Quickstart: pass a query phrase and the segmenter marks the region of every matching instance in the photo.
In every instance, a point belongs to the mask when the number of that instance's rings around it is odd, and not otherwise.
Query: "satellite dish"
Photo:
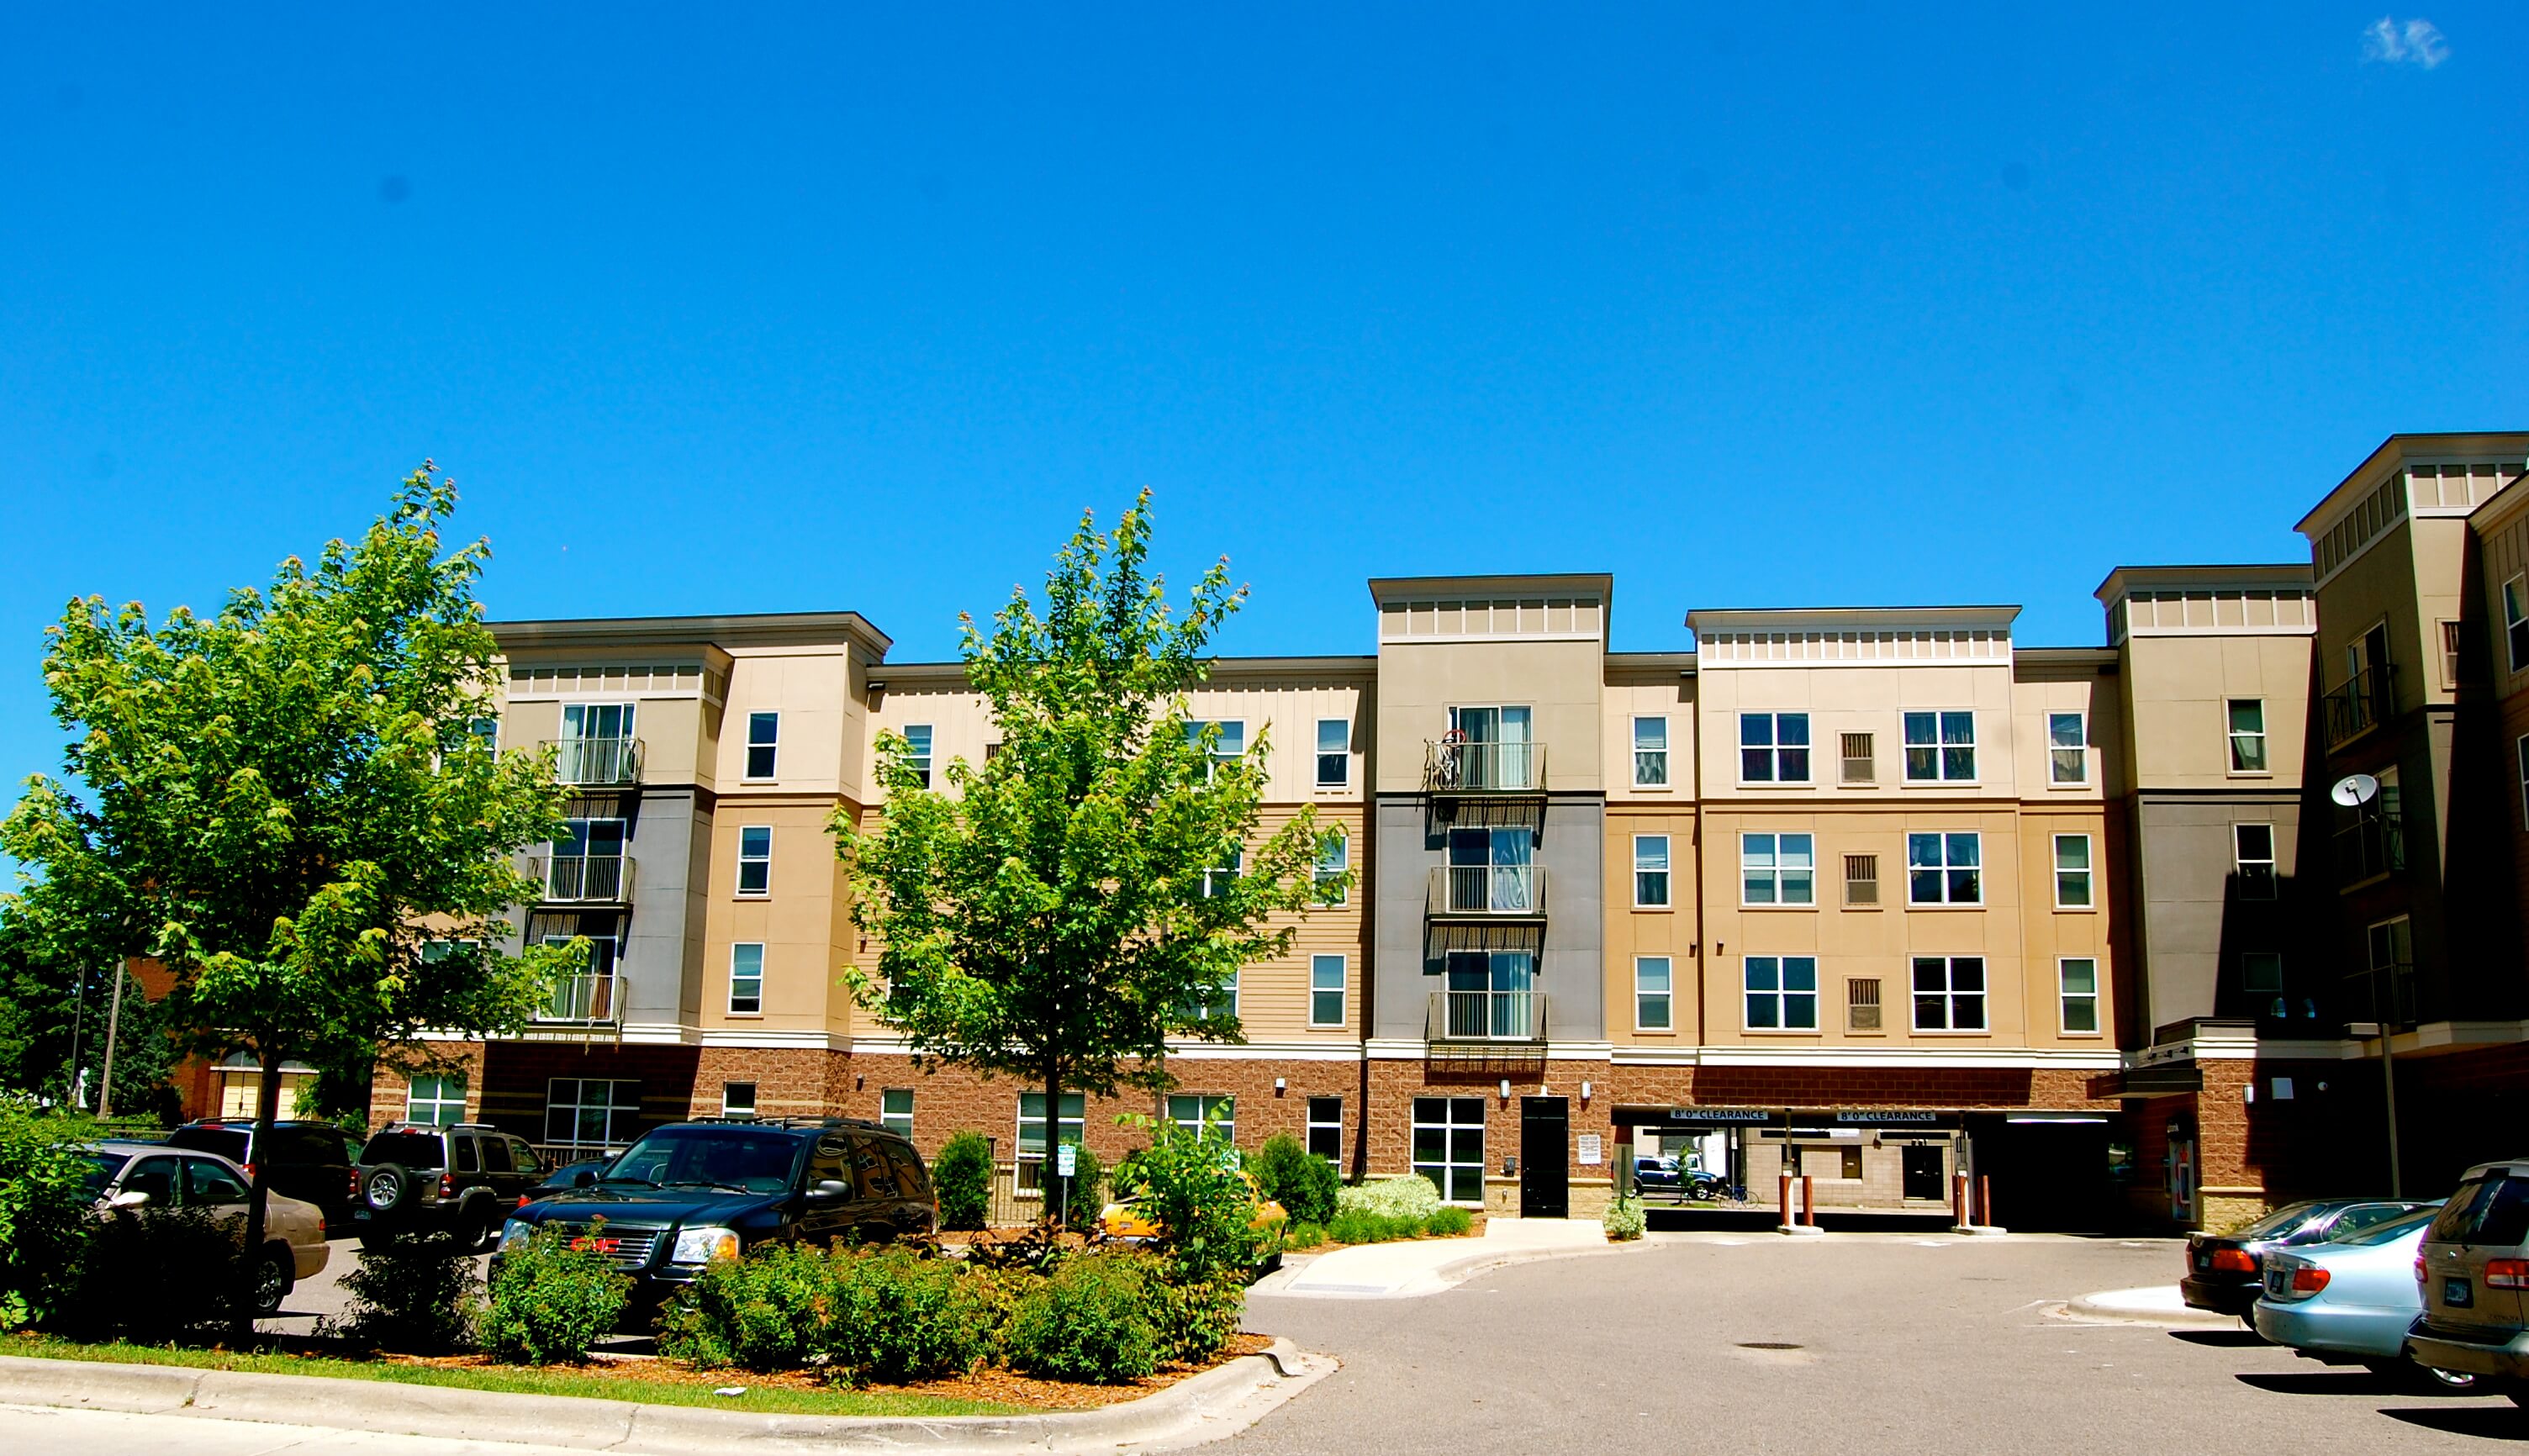
[[[2353,774],[2340,781],[2331,788],[2331,797],[2337,804],[2350,808],[2370,802],[2378,793],[2380,785],[2377,778],[2364,774]]]

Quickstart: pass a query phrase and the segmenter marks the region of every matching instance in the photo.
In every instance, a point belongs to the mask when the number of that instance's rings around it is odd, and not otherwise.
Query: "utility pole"
[[[111,1002],[100,1085],[97,1116],[101,1119],[111,1118],[112,1079],[120,1008],[127,977],[123,967],[118,963],[114,970],[115,982]]]
[[[2382,968],[2375,965],[2372,969],[2372,989],[2375,1016],[2380,1037],[2384,1089],[2390,1179],[2389,1191],[2392,1198],[2403,1197],[2394,1085],[2393,1041],[2396,1024],[2383,1013],[2380,987]],[[2396,1004],[2394,985],[2389,998],[2389,1012],[2394,1013]],[[2390,973],[2394,976],[2394,967],[2390,967]]]
[[[83,998],[87,974],[83,964],[78,973],[75,989],[73,1031],[68,1078],[67,1097],[74,1110],[82,1110],[81,1093],[81,1035],[83,1024]]]

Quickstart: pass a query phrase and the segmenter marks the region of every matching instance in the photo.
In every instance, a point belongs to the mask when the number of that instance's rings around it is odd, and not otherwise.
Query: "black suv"
[[[505,1213],[540,1182],[546,1168],[534,1150],[521,1139],[482,1124],[436,1125],[395,1121],[372,1135],[361,1151],[356,1168],[352,1224],[365,1246],[375,1248],[404,1233],[452,1232],[469,1248],[483,1244],[500,1228]]]
[[[250,1176],[261,1162],[270,1190],[321,1208],[330,1226],[339,1228],[348,1225],[355,1192],[353,1174],[358,1149],[358,1139],[333,1123],[308,1120],[279,1120],[273,1124],[266,1156],[258,1156],[251,1118],[210,1118],[185,1124],[167,1135],[168,1146],[220,1155],[244,1167]]]
[[[882,1242],[935,1231],[938,1206],[924,1164],[907,1138],[875,1122],[838,1118],[792,1118],[764,1121],[694,1121],[653,1128],[605,1168],[575,1174],[576,1189],[526,1205],[511,1215],[500,1240],[503,1255],[520,1245],[539,1226],[557,1225],[608,1254],[635,1283],[626,1324],[641,1323],[709,1263],[772,1242]]]

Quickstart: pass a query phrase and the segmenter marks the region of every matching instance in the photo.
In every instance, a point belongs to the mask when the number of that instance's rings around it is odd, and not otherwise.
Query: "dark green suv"
[[[397,1121],[372,1134],[360,1153],[354,1173],[356,1191],[351,1223],[365,1247],[376,1248],[403,1234],[452,1233],[468,1249],[486,1244],[501,1227],[504,1216],[543,1180],[545,1165],[532,1147],[521,1139],[484,1124],[436,1125]]]

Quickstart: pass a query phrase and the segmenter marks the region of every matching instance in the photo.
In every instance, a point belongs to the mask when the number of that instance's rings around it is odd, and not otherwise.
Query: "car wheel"
[[[253,1309],[258,1318],[269,1318],[279,1312],[296,1283],[292,1256],[285,1248],[271,1248],[264,1251],[253,1271],[250,1293]]]
[[[498,1235],[503,1221],[498,1205],[490,1199],[479,1200],[467,1210],[460,1226],[460,1237],[468,1254],[484,1252]]]
[[[397,1163],[381,1163],[369,1168],[361,1177],[360,1198],[373,1213],[382,1214],[395,1212],[411,1199],[417,1182],[411,1171]]]

